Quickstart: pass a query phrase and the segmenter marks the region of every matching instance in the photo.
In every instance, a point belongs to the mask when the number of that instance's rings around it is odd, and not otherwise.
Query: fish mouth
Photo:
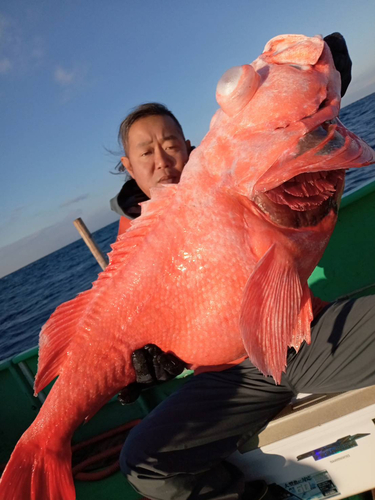
[[[337,213],[340,199],[344,187],[345,177],[345,170],[335,170],[301,173],[272,189],[256,195],[254,201],[258,208],[271,219],[271,221],[281,226],[295,228],[315,226],[333,210]]]

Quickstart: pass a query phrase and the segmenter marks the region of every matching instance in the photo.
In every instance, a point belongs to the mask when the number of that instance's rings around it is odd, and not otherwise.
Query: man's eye
[[[146,151],[142,153],[141,156],[143,157],[147,156],[151,154],[151,151]]]
[[[169,145],[164,149],[167,150],[177,150],[178,148],[178,146],[176,145]]]

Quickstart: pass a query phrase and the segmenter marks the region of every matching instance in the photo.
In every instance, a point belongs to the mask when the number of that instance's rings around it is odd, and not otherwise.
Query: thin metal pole
[[[85,224],[81,218],[74,219],[74,225],[89,248],[91,252],[103,270],[107,267],[108,263],[106,258],[92,237],[90,232]]]

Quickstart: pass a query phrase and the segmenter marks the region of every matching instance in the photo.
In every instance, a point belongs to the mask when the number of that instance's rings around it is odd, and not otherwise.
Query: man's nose
[[[157,169],[161,169],[172,166],[172,159],[170,155],[160,146],[160,147],[156,148],[155,155],[155,166]]]

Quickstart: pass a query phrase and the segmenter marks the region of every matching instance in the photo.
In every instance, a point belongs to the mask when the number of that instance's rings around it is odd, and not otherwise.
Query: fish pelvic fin
[[[46,440],[37,443],[34,441],[26,440],[22,437],[13,452],[0,480],[0,499],[6,500],[75,500],[76,496],[72,473],[70,440],[65,444],[60,445],[58,450],[49,449]]]
[[[288,346],[297,346],[309,336],[310,326],[309,322],[311,309],[308,302],[309,294],[303,292],[300,280],[292,258],[288,252],[280,244],[273,244],[258,263],[246,284],[240,314],[240,327],[243,343],[251,361],[264,375],[271,375],[276,383],[280,384],[282,372],[286,369]]]

